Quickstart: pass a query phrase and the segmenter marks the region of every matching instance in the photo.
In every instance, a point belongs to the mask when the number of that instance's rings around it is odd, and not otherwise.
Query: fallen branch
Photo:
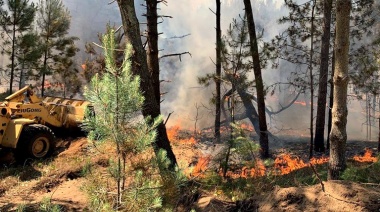
[[[309,164],[314,173],[320,182],[322,189],[323,192],[325,192],[325,190],[323,182],[316,170],[313,164],[310,162]]]

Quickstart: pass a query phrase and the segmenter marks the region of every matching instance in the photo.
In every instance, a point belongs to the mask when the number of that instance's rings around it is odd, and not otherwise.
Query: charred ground
[[[182,130],[178,127],[168,130],[173,149],[182,168],[189,172],[189,181],[188,188],[178,200],[176,211],[188,211],[192,209],[199,211],[318,211],[376,211],[380,209],[380,185],[376,183],[359,183],[348,181],[324,181],[327,164],[325,163],[315,165],[318,176],[308,165],[286,174],[269,175],[270,165],[265,164],[266,171],[265,175],[252,178],[241,175],[242,171],[240,166],[231,166],[231,170],[237,174],[227,179],[222,179],[218,173],[218,163],[209,158],[206,163],[204,157],[215,155],[222,149],[223,144],[216,144],[210,141],[212,132],[204,131],[196,134],[192,131]],[[108,165],[107,153],[98,153],[93,145],[88,142],[86,138],[62,138],[58,143],[57,149],[53,157],[49,159],[22,164],[14,163],[11,152],[2,150],[1,154],[0,185],[0,205],[1,211],[16,211],[22,207],[26,211],[34,211],[53,205],[59,206],[62,211],[88,211],[88,198],[83,190],[83,186],[86,179],[86,172],[91,166],[93,171],[105,172]],[[273,159],[286,154],[299,161],[308,162],[308,138],[300,135],[283,134],[273,141]],[[364,156],[366,149],[376,150],[377,142],[349,141],[347,145],[347,155],[349,159],[349,163],[364,167],[374,167],[374,162],[359,163],[352,159],[354,155]]]

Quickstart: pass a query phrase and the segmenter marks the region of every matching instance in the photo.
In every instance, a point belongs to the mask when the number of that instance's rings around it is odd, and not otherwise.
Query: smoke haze
[[[197,111],[196,106],[206,105],[209,109],[214,109],[209,103],[214,88],[213,84],[208,88],[201,87],[197,82],[197,77],[210,73],[214,73],[215,69],[214,63],[215,59],[215,14],[211,11],[215,11],[215,0],[176,0],[169,1],[167,6],[161,3],[159,14],[174,17],[162,19],[158,29],[161,33],[159,43],[161,51],[160,56],[177,53],[190,52],[191,56],[187,54],[181,55],[181,62],[178,57],[169,57],[161,59],[161,79],[166,81],[162,83],[162,92],[168,92],[163,96],[162,113],[166,116],[172,112],[168,125],[180,124],[186,127],[193,127],[198,111],[198,126],[204,127],[213,125],[213,113],[201,106]],[[108,0],[62,0],[69,9],[72,17],[71,30],[71,35],[77,36],[81,39],[79,45],[83,54],[84,42],[98,42],[97,32],[104,33],[107,23],[117,26],[121,25],[119,10],[116,3],[110,4]],[[277,23],[278,18],[287,14],[287,10],[283,6],[283,1],[275,0],[260,0],[251,2],[257,29],[264,29],[264,40],[268,41],[286,27]],[[308,131],[309,123],[309,107],[304,107],[300,105],[294,105],[273,119],[272,124],[279,129],[291,128]],[[363,138],[364,126],[359,127],[357,122],[365,122],[364,117],[361,113],[362,109],[357,101],[351,101],[349,107],[348,133],[350,137]],[[229,0],[222,1],[221,22],[223,35],[233,19],[244,13],[242,1]],[[288,64],[274,70],[270,69],[263,70],[263,78],[266,85],[270,85],[274,82],[285,81],[290,71],[294,71],[294,67]],[[291,100],[289,93],[284,91],[280,96],[267,98],[267,104],[273,108],[278,108],[280,103],[284,105]],[[140,5],[145,1],[137,0],[135,2],[139,19],[144,23],[146,19],[141,16],[145,8]],[[299,99],[308,102],[309,97],[301,95]],[[88,56],[79,53],[81,62]]]

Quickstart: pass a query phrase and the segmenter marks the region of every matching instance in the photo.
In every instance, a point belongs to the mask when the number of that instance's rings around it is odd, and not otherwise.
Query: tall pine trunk
[[[329,58],[330,36],[331,24],[331,20],[332,0],[324,0],[324,23],[322,39],[321,55],[320,70],[319,80],[318,101],[317,106],[316,127],[314,143],[314,150],[317,152],[325,152],[324,139],[324,135],[326,112],[326,104],[327,90],[328,74]]]
[[[310,92],[311,96],[310,103],[310,141],[309,158],[312,158],[313,156],[313,126],[314,106],[314,87],[313,68],[313,64],[314,44],[314,17],[316,4],[315,0],[313,0],[312,12],[311,23],[311,36],[310,55],[309,67],[310,85]]]
[[[14,78],[15,64],[15,53],[16,33],[16,24],[17,23],[13,23],[12,41],[12,45],[11,62],[11,68],[10,83],[9,94],[12,94],[13,92],[13,82]],[[15,22],[16,18],[16,16],[17,8],[13,13],[13,21]]]
[[[140,36],[140,29],[138,20],[136,16],[134,1],[132,0],[117,0],[122,19],[125,36],[127,42],[131,43],[133,48],[132,65],[132,70],[133,74],[140,76],[141,82],[141,88],[145,99],[144,102],[142,113],[144,117],[150,117],[155,118],[160,115],[160,109],[159,104],[155,96],[155,91],[153,87],[153,81],[150,75],[147,65],[147,58],[145,50],[144,50]],[[157,128],[157,138],[154,144],[154,148],[156,155],[161,148],[167,152],[167,158],[171,161],[169,168],[170,170],[174,170],[177,163],[175,156],[170,145],[165,126],[162,122]]]
[[[160,103],[160,85],[159,75],[160,71],[159,69],[158,46],[158,40],[157,19],[158,17],[157,12],[157,8],[158,0],[146,0],[147,8],[147,63],[148,69],[150,73],[155,97],[157,102]],[[158,105],[160,108],[160,104]]]
[[[252,56],[254,68],[255,82],[256,83],[257,99],[258,110],[260,130],[260,153],[262,158],[269,158],[269,152],[268,135],[265,110],[265,104],[264,87],[262,77],[258,47],[254,21],[252,9],[250,0],[244,0],[245,9],[247,17],[249,35],[250,39],[250,52]]]
[[[221,123],[220,125],[221,111],[221,44],[222,41],[221,36],[221,27],[220,16],[221,4],[220,0],[216,0],[216,77],[215,81],[216,87],[215,108],[215,137],[217,142],[220,142],[220,129]]]
[[[346,130],[347,120],[347,87],[349,79],[348,72],[348,63],[349,41],[349,28],[350,20],[351,0],[337,0],[336,5],[336,29],[335,52],[334,88],[334,97],[332,113],[333,114],[332,127],[330,135],[331,141],[328,174],[328,180],[337,180],[346,167],[346,160],[345,156],[347,136]]]
[[[332,67],[331,71],[330,82],[330,90],[329,107],[328,125],[328,134],[326,144],[326,149],[329,150],[330,148],[330,134],[332,126],[332,110],[333,106],[334,84],[333,82],[335,65],[335,47],[333,47],[333,52],[332,63],[331,67]]]

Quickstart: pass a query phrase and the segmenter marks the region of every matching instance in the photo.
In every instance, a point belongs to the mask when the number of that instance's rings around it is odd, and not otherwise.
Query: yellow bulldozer
[[[14,150],[14,155],[17,160],[22,160],[28,158],[32,158],[36,159],[45,157],[52,153],[55,147],[55,142],[56,138],[52,129],[58,129],[68,131],[75,128],[79,128],[84,120],[87,108],[91,108],[90,102],[82,100],[78,100],[55,97],[49,97],[39,98],[35,94],[30,86],[27,86],[5,98],[5,101],[0,103],[0,148],[10,148]]]

